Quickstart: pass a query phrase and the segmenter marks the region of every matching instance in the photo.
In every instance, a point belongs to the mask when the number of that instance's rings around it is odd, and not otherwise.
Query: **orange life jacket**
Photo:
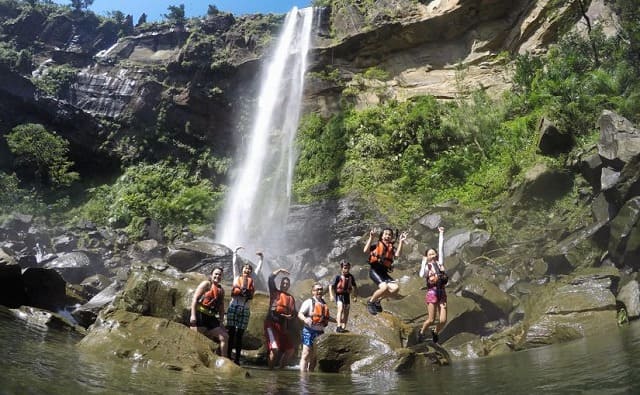
[[[232,296],[239,296],[243,294],[243,289],[247,291],[245,295],[242,295],[249,299],[252,298],[255,291],[254,283],[252,278],[248,276],[246,278],[242,276],[238,276],[233,286],[232,291]]]
[[[292,314],[295,310],[295,299],[290,295],[284,292],[280,291],[278,297],[273,299],[271,306],[271,311],[277,315],[281,315],[283,314],[288,315]]]
[[[329,309],[327,305],[324,301],[320,303],[316,303],[312,297],[312,312],[311,317],[313,324],[319,324],[325,326],[328,324],[330,315],[329,314]]]
[[[341,275],[338,283],[336,286],[336,292],[337,294],[341,294],[350,293],[351,292],[353,288],[352,286],[351,275]]]
[[[199,297],[198,302],[198,310],[202,312],[207,314],[212,315],[216,313],[220,304],[224,299],[224,291],[222,287],[213,283],[210,290],[204,293]]]
[[[382,241],[378,241],[378,242],[374,250],[370,252],[369,261],[370,264],[381,264],[387,268],[390,268],[393,263],[395,256],[394,257],[395,250],[393,244],[385,245]]]

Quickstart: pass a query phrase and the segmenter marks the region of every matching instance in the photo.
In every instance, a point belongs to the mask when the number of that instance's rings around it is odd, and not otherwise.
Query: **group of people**
[[[330,300],[337,303],[337,314],[335,318],[330,315],[329,308],[323,297],[325,288],[319,283],[312,284],[312,297],[305,300],[297,310],[294,296],[288,293],[291,283],[287,269],[277,269],[268,276],[268,287],[270,299],[269,308],[264,324],[264,333],[269,368],[285,367],[295,351],[294,343],[289,335],[289,328],[295,318],[302,322],[302,350],[300,360],[300,371],[314,371],[316,358],[313,346],[315,339],[323,333],[329,322],[336,322],[336,333],[346,333],[351,300],[357,301],[357,286],[355,278],[350,272],[351,264],[343,259],[340,263],[340,272],[329,285]],[[226,326],[221,325],[225,314],[224,303],[224,290],[221,285],[223,270],[220,266],[213,269],[210,280],[201,282],[194,293],[191,305],[190,327],[219,342],[221,355],[232,358],[232,349],[236,349],[233,361],[239,365],[243,336],[250,318],[250,302],[255,292],[252,266],[248,263],[243,265],[241,273],[236,273],[237,254],[241,247],[234,250],[232,263],[234,279],[231,295],[231,301],[226,312]],[[394,232],[390,229],[384,229],[375,243],[374,240],[375,230],[371,230],[364,248],[370,265],[369,276],[377,287],[367,302],[367,311],[374,316],[383,311],[381,301],[398,293],[399,285],[390,275],[395,260],[400,254],[407,237],[406,231],[399,235],[397,248],[394,239]],[[448,280],[443,263],[444,228],[440,227],[438,251],[431,248],[426,250],[423,256],[419,276],[425,279],[427,291],[425,298],[427,317],[418,334],[418,342],[426,340],[425,331],[434,324],[437,312],[438,321],[431,333],[432,342],[437,343],[439,334],[447,319],[447,299],[445,289]],[[264,257],[259,251],[255,275],[260,272]],[[284,274],[278,287],[276,287],[276,276]]]

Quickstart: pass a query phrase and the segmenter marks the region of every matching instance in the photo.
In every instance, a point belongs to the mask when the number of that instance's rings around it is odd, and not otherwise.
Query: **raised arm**
[[[439,262],[438,262],[440,266],[443,266],[444,262],[444,226],[443,228],[442,226],[438,228],[439,232],[439,239],[438,256]]]
[[[276,286],[275,283],[275,278],[278,274],[283,273],[289,275],[290,273],[286,269],[280,268],[275,270],[274,270],[268,278],[268,288],[270,293],[278,288]]]
[[[375,233],[374,229],[371,229],[369,233],[369,236],[367,241],[363,249],[364,254],[365,253],[369,253],[370,248],[373,238],[373,236]]]
[[[423,256],[421,264],[421,267],[419,273],[419,275],[422,279],[425,275],[427,264],[427,257],[425,256]]]
[[[399,238],[399,242],[398,247],[395,253],[395,257],[399,257],[402,249],[403,244],[407,237],[407,233],[406,232],[402,232]]]
[[[237,255],[239,250],[243,248],[244,247],[239,246],[234,250],[232,258],[232,262],[233,282],[238,276],[238,271],[236,263],[237,263]]]
[[[255,276],[259,275],[260,272],[263,264],[263,253],[260,251],[259,251],[255,254],[259,256],[258,263],[254,272]]]

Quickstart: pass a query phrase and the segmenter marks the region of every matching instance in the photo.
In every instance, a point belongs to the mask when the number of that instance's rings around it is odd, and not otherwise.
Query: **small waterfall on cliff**
[[[217,226],[217,241],[230,247],[243,246],[249,250],[264,249],[269,256],[281,252],[285,242],[285,225],[289,207],[293,169],[295,162],[294,142],[299,120],[307,55],[310,44],[313,15],[313,8],[298,9],[294,7],[287,15],[273,55],[262,77],[260,92],[252,131],[241,163],[228,195],[221,222]]]

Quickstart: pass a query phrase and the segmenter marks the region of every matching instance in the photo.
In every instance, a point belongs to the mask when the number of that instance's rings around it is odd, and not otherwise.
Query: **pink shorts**
[[[435,287],[428,289],[428,290],[425,297],[425,303],[428,304],[446,303],[447,300],[446,291],[443,289],[438,290],[436,287]]]

